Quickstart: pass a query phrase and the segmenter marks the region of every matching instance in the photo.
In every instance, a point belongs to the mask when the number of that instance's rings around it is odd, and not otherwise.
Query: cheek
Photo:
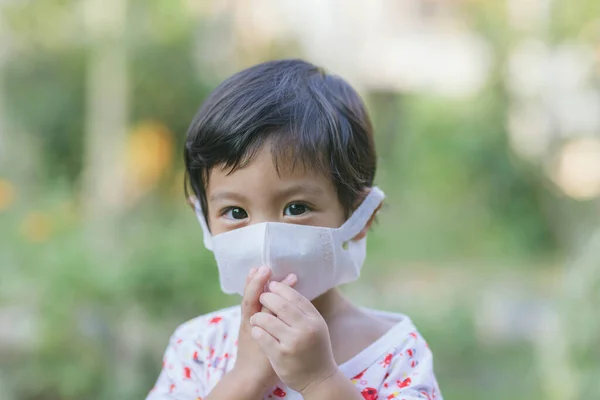
[[[346,222],[347,218],[346,213],[342,211],[340,211],[337,216],[336,221],[337,219],[336,227],[340,227]]]
[[[208,212],[208,216],[205,216],[211,235],[216,235],[224,232],[224,227],[221,221],[215,216],[212,213]],[[210,209],[210,204],[209,206],[209,211]]]
[[[346,219],[346,214],[341,206],[342,205],[337,204],[336,207],[332,207],[327,213],[327,219],[326,226],[333,228],[337,228],[341,226],[345,223]]]
[[[208,224],[210,231],[213,236],[223,233],[229,230],[220,220],[210,215],[208,217]]]

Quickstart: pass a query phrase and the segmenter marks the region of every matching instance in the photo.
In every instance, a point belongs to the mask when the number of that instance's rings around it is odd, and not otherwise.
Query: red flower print
[[[176,342],[178,344],[180,344],[184,341],[182,339],[178,339]]]
[[[169,388],[169,393],[172,393],[175,389],[176,385],[175,384],[171,384]]]
[[[367,400],[377,400],[378,398],[378,393],[376,389],[374,388],[366,387],[368,388],[363,389],[361,393],[364,399]]]
[[[398,393],[393,393],[389,395],[388,395],[386,399],[389,400],[395,399],[398,397],[396,397]]]
[[[421,392],[420,393],[425,396],[427,400],[432,400],[432,399],[427,392],[423,391]]]
[[[410,364],[411,367],[414,368],[418,365],[418,361],[416,360],[412,360]]]
[[[188,367],[184,367],[183,371],[184,373],[184,378],[187,379],[191,379],[191,369]]]
[[[278,387],[276,387],[273,393],[276,397],[282,398],[286,396],[286,392],[280,388]]]
[[[411,359],[414,355],[414,350],[412,349],[408,349],[407,352],[408,355]]]
[[[352,380],[356,380],[361,379],[364,374],[366,371],[366,369],[365,369],[354,377],[353,376]]]
[[[400,389],[401,388],[408,387],[411,383],[411,378],[409,377],[404,380],[405,381],[399,381],[398,379],[397,384]]]
[[[391,353],[387,355],[386,356],[382,362],[380,362],[380,365],[384,367],[388,367],[390,364],[393,356]]]
[[[196,364],[200,364],[200,365],[204,364],[204,361],[200,360],[200,356],[196,350],[193,355],[192,353],[192,359]]]
[[[413,333],[408,334],[415,339],[419,338],[418,337],[416,332],[411,332]]]
[[[391,373],[387,372],[384,377],[383,379],[384,381],[384,385],[383,383],[384,388],[388,388],[389,386],[388,382],[386,382],[387,378],[391,375],[389,374]]]
[[[219,323],[222,319],[222,317],[218,316],[217,316],[210,319],[209,324],[215,324]]]

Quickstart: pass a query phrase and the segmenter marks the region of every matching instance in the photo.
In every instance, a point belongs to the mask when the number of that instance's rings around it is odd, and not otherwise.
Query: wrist
[[[336,369],[325,376],[321,379],[313,382],[308,385],[302,390],[300,392],[304,399],[314,399],[329,398],[329,393],[336,393],[340,387],[343,387],[347,384],[354,386],[343,374],[336,366]]]
[[[263,376],[259,376],[248,369],[234,368],[226,375],[231,379],[231,382],[247,393],[259,396],[263,396],[272,383],[272,379]]]

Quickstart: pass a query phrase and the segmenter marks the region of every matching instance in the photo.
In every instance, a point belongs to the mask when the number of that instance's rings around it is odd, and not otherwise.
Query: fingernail
[[[257,272],[257,268],[251,268],[249,272],[249,277],[253,277],[256,273]]]
[[[292,274],[288,274],[282,283],[290,284],[294,282],[296,279],[297,278],[295,274],[291,273]]]
[[[271,281],[269,284],[269,289],[273,290],[272,289],[273,287],[276,283],[275,281]]]
[[[258,273],[260,276],[264,276],[267,275],[269,269],[265,266],[261,266],[258,271]]]

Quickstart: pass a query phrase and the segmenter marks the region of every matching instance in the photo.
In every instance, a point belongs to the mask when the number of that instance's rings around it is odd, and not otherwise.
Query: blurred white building
[[[243,1],[215,2],[208,6],[189,1],[190,9],[198,13],[209,13],[212,18],[229,18],[235,31],[230,43],[223,43],[250,53],[272,45],[291,43],[298,46],[299,53],[311,61],[345,77],[361,90],[378,89],[402,91],[426,91],[449,96],[467,96],[477,92],[486,81],[491,60],[487,45],[483,39],[467,28],[457,12],[457,3],[444,1],[410,0],[373,0],[368,2],[356,0],[247,0]],[[215,51],[223,54],[222,49],[211,51],[203,57],[206,62],[215,63]],[[212,34],[208,40],[217,37]]]

